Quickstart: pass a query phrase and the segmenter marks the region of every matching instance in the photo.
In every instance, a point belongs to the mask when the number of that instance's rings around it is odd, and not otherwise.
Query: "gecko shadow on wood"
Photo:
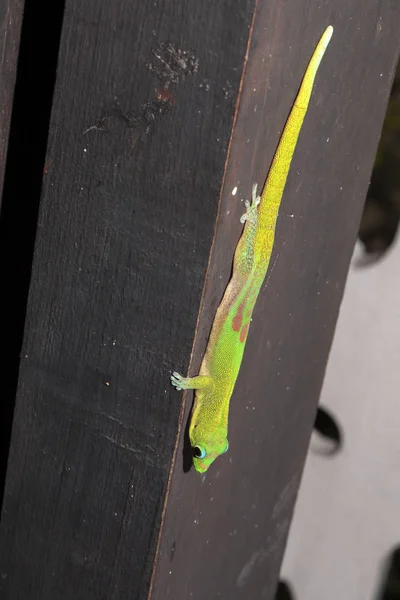
[[[193,451],[190,442],[189,432],[190,426],[190,415],[186,420],[183,447],[182,451],[183,463],[183,471],[186,473],[190,471],[192,467],[193,463],[192,458],[193,460]]]

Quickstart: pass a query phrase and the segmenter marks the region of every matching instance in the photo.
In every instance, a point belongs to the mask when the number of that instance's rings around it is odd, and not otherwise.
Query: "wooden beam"
[[[14,91],[16,77],[18,53],[23,10],[23,0],[2,0],[0,3],[0,20],[1,26],[0,49],[0,161],[0,191],[2,191],[6,161]]]
[[[0,550],[0,596],[8,600],[108,599],[272,599],[304,461],[321,385],[399,48],[397,26],[399,11],[390,0],[338,2],[295,1],[203,0],[146,2],[119,0],[66,0],[64,19],[29,298],[2,519]],[[271,273],[256,308],[241,373],[232,401],[229,453],[217,460],[205,478],[186,468],[185,431],[192,398],[188,394],[181,413],[182,398],[168,383],[170,370],[187,370],[194,338],[190,372],[197,372],[213,317],[228,279],[245,199],[255,181],[261,185],[315,42],[329,23],[336,31],[322,65],[290,175],[280,218]]]
[[[388,1],[377,7],[373,2],[335,3],[324,2],[316,12],[314,2],[261,3],[257,5],[237,117],[221,198],[219,218],[202,306],[191,370],[196,374],[205,346],[209,327],[230,273],[232,254],[241,228],[239,218],[244,209],[237,198],[249,197],[252,183],[262,183],[310,55],[322,31],[331,23],[335,31],[318,73],[310,107],[296,151],[281,210],[271,269],[255,310],[241,370],[231,403],[228,453],[216,461],[204,480],[196,474],[187,477],[182,470],[182,454],[185,437],[181,436],[166,502],[151,600],[191,598],[273,599],[287,536],[348,269],[399,52],[397,26],[400,9]],[[188,394],[184,422],[188,417],[192,398]],[[238,186],[236,197],[231,191]]]

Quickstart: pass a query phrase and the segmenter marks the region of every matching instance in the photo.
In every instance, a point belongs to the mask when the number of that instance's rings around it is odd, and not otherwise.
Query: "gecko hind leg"
[[[251,204],[247,199],[245,202],[246,213],[241,216],[240,221],[241,223],[245,223],[245,221],[256,222],[257,218],[257,208],[261,201],[261,197],[257,195],[257,184],[254,184],[252,188],[252,199]]]
[[[187,389],[203,389],[207,387],[211,384],[211,378],[207,376],[185,377],[181,376],[178,372],[173,372],[171,376],[170,375],[171,384],[179,391]]]

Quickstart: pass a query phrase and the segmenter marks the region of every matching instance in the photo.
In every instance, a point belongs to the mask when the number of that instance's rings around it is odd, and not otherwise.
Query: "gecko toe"
[[[182,383],[184,378],[177,372],[173,372],[171,376],[170,377],[171,384],[179,391],[183,390],[182,389]]]

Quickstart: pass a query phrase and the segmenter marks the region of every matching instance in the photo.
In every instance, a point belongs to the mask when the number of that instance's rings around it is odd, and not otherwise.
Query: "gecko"
[[[240,220],[244,227],[234,253],[232,274],[216,313],[206,349],[198,375],[193,377],[183,377],[177,371],[171,374],[171,383],[178,390],[195,389],[195,396],[189,429],[189,434],[195,471],[204,474],[217,457],[228,451],[228,418],[230,401],[239,372],[255,304],[267,273],[274,244],[275,230],[282,198],[292,159],[307,110],[317,70],[333,33],[333,27],[329,25],[321,36],[307,67],[297,95],[285,125],[271,164],[261,195],[257,195],[257,184],[253,185],[251,202],[245,201],[245,213]]]

